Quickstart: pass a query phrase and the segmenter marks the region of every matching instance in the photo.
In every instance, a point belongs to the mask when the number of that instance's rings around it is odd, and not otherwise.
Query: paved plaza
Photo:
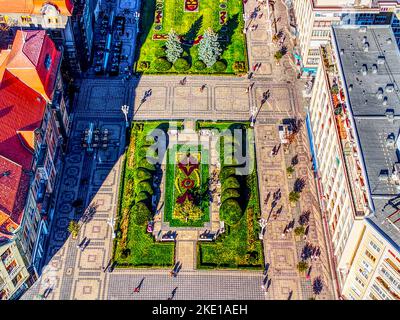
[[[54,221],[51,231],[46,264],[41,277],[21,299],[35,299],[49,287],[53,288],[47,299],[168,299],[173,289],[177,287],[175,299],[289,299],[308,299],[312,297],[312,280],[319,275],[323,280],[324,288],[318,299],[333,299],[334,295],[312,171],[305,128],[302,129],[286,154],[282,148],[275,157],[270,156],[271,149],[279,142],[277,126],[285,118],[304,118],[300,90],[303,84],[297,79],[289,57],[285,56],[277,66],[272,55],[277,49],[271,41],[271,23],[268,19],[267,9],[262,7],[263,19],[257,19],[258,29],[248,33],[249,64],[262,63],[260,70],[255,73],[252,79],[245,77],[226,77],[188,76],[186,86],[178,84],[182,77],[174,76],[146,76],[128,81],[106,78],[87,78],[82,80],[77,98],[72,132],[62,174]],[[125,146],[125,120],[120,108],[124,103],[130,106],[130,117],[135,120],[160,119],[249,120],[251,110],[256,107],[259,111],[255,128],[257,161],[263,217],[267,219],[271,210],[271,200],[264,203],[267,194],[280,189],[283,195],[278,206],[283,205],[282,213],[275,219],[270,218],[264,238],[265,262],[270,265],[268,275],[271,284],[268,292],[264,294],[261,289],[265,277],[262,271],[239,271],[195,270],[196,260],[196,248],[190,236],[179,243],[175,250],[185,266],[176,278],[171,278],[167,269],[115,269],[112,273],[102,272],[112,255],[112,229],[110,221],[116,214],[118,202],[118,193]],[[306,210],[311,210],[309,241],[323,249],[320,260],[312,264],[311,281],[299,274],[296,267],[304,241],[296,239],[292,233],[283,239],[281,235],[286,224]],[[91,121],[97,129],[108,129],[110,133],[109,145],[106,150],[99,149],[90,155],[81,148],[81,134]],[[70,203],[77,198],[83,199],[85,208],[90,205],[97,205],[96,214],[87,222],[83,223],[77,240],[68,236],[67,227],[70,220],[77,217]],[[287,194],[292,190],[294,180],[300,177],[306,181],[306,186],[296,207],[290,207]],[[275,2],[275,16],[281,16],[277,28],[287,30],[287,16],[285,7],[280,0]],[[286,168],[295,154],[299,156],[293,177],[289,179],[286,174]],[[255,8],[256,0],[249,0],[246,5],[246,17]],[[85,237],[91,241],[83,252],[76,247]],[[270,90],[270,98],[261,106],[263,92]],[[141,293],[133,293],[133,289],[144,278]],[[152,88],[152,95],[143,103],[144,92]],[[288,36],[287,45],[289,53],[292,45]],[[204,83],[206,87],[202,93],[199,89]],[[254,82],[250,91],[245,90]]]

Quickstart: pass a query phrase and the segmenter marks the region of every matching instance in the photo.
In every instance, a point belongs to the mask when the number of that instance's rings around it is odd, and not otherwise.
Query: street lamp
[[[110,226],[112,230],[112,239],[116,238],[115,237],[114,228],[115,221],[113,217],[107,219],[107,224],[110,225]]]
[[[121,110],[123,113],[125,117],[126,124],[126,128],[130,127],[129,126],[128,119],[129,106],[127,105],[123,105],[122,107],[121,105]]]
[[[140,13],[136,11],[133,16],[134,16],[134,19],[136,23],[136,31],[138,34],[139,30],[139,23]]]

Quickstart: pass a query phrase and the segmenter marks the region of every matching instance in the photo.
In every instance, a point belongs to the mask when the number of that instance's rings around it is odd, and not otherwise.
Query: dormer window
[[[49,54],[47,54],[45,58],[44,63],[46,70],[49,70],[51,66],[52,60]]]

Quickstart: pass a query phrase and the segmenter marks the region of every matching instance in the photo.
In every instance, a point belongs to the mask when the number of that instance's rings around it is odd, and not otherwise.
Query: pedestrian
[[[206,84],[203,84],[200,89],[200,92],[203,92],[204,88],[205,90]]]
[[[172,278],[175,274],[175,271],[173,270],[171,272],[170,270],[170,275]]]
[[[264,13],[260,13],[259,18],[260,20],[262,18],[263,14]]]
[[[258,69],[257,68],[258,63],[254,64],[253,68],[253,72],[254,72]]]
[[[245,89],[245,93],[248,93],[249,92],[249,88],[248,87]]]

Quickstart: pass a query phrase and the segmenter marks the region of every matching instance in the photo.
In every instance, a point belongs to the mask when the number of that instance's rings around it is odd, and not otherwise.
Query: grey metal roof
[[[333,27],[333,40],[336,47],[341,70],[347,90],[350,108],[353,115],[357,134],[361,147],[370,190],[375,209],[374,214],[369,217],[368,221],[375,223],[398,247],[400,243],[400,221],[396,224],[391,223],[388,218],[396,210],[397,202],[390,202],[389,199],[395,199],[399,194],[399,189],[387,179],[382,178],[385,173],[391,175],[394,163],[399,161],[396,149],[387,145],[387,139],[389,135],[393,135],[396,142],[399,135],[400,123],[400,55],[393,32],[390,26],[377,25],[371,26],[347,26],[343,25]]]

